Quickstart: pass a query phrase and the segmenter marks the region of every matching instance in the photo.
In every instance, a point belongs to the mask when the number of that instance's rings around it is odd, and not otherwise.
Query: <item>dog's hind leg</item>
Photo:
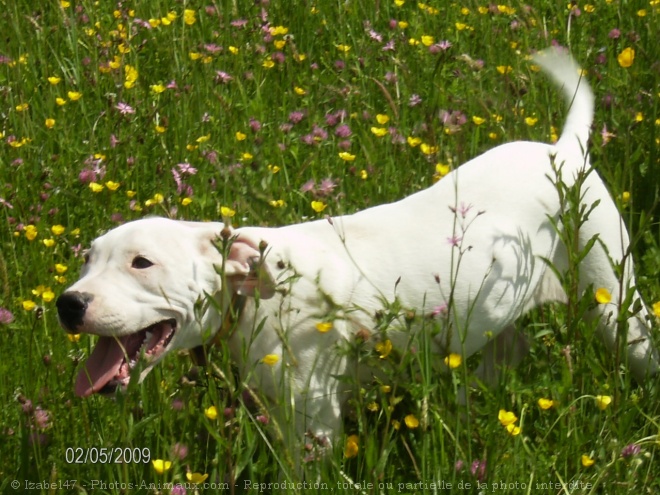
[[[605,302],[601,300],[594,311],[599,321],[599,329],[606,344],[613,352],[617,352],[617,346],[622,344],[620,339],[626,338],[625,344],[627,363],[637,380],[641,382],[658,371],[658,356],[651,338],[649,313],[635,286],[632,258],[629,249],[629,238],[626,228],[617,208],[605,186],[594,170],[590,172],[582,187],[583,197],[581,202],[589,207],[599,201],[579,230],[579,247],[582,251],[595,235],[597,240],[581,262],[579,269],[580,278],[579,285],[581,293],[590,290],[606,289],[611,295],[611,302]],[[629,312],[629,317],[624,321],[619,321],[619,312]],[[632,298],[627,300],[628,291],[632,291]],[[616,266],[620,267],[620,277],[615,270]],[[625,300],[627,307],[621,307]]]

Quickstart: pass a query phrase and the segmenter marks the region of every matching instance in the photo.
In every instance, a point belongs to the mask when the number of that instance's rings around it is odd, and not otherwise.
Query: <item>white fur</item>
[[[506,143],[466,163],[433,186],[397,202],[371,208],[355,214],[277,228],[246,227],[231,230],[237,250],[226,261],[226,285],[223,292],[215,267],[222,265],[222,257],[211,244],[225,226],[219,223],[197,223],[151,218],[128,223],[95,240],[81,278],[69,290],[94,295],[78,330],[107,336],[128,334],[166,318],[177,319],[177,332],[168,349],[197,347],[219,330],[223,318],[208,303],[201,315],[195,312],[195,303],[211,294],[226,311],[231,292],[262,293],[258,300],[249,296],[236,330],[227,339],[243,376],[275,402],[285,387],[300,415],[295,419],[297,432],[333,436],[341,429],[341,407],[347,397],[346,382],[334,377],[353,374],[355,363],[336,348],[343,341],[354,342],[359,329],[371,331],[371,344],[382,337],[373,333],[376,313],[395,300],[421,317],[450,302],[445,329],[435,339],[439,363],[450,351],[466,357],[486,347],[497,348],[493,339],[530,308],[565,297],[558,281],[543,259],[550,260],[560,271],[567,268],[567,254],[550,219],[557,221],[561,209],[554,179],[553,160],[567,186],[571,186],[578,172],[590,168],[585,152],[593,110],[593,95],[570,57],[551,50],[536,60],[562,88],[571,105],[564,132],[556,145],[528,142]],[[596,234],[600,237],[580,266],[580,290],[606,288],[612,295],[612,303],[596,307],[603,338],[611,349],[615,346],[617,306],[620,284],[611,267],[610,258],[618,264],[627,253],[629,241],[625,226],[607,190],[595,171],[590,172],[583,187],[585,205],[600,201],[580,231],[580,248]],[[628,364],[640,381],[657,371],[659,361],[651,343],[645,308],[628,321]],[[248,264],[261,240],[267,243],[262,279],[242,288],[241,281],[256,277]],[[130,262],[138,253],[155,263],[148,269],[133,269]],[[624,269],[623,287],[635,285],[630,257]],[[320,334],[315,324],[332,318],[333,329]],[[269,353],[281,357],[273,367],[260,362]],[[395,343],[406,336],[393,330],[388,335]],[[254,331],[265,320],[262,331]]]

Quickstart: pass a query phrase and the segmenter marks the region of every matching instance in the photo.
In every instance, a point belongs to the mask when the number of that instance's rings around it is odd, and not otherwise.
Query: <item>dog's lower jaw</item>
[[[165,353],[176,331],[177,326],[176,319],[165,320],[123,337],[100,337],[93,351],[79,372],[75,387],[76,394],[81,397],[86,397],[95,393],[108,393],[113,391],[118,387],[126,387],[130,378],[130,372],[142,355],[151,360],[156,360]]]

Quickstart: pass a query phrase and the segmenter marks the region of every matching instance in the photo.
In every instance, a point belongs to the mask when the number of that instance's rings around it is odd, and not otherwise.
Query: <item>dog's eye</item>
[[[88,252],[85,252],[83,255],[83,260],[84,264],[90,263],[89,262],[90,257]]]
[[[142,256],[136,256],[132,261],[132,268],[141,269],[145,269],[151,267],[154,263]]]

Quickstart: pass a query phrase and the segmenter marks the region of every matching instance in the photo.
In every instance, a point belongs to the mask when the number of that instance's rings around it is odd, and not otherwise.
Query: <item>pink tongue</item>
[[[83,366],[78,375],[75,386],[75,391],[78,396],[82,397],[86,397],[101,390],[110,380],[118,374],[121,365],[124,359],[124,341],[121,346],[115,337],[100,337],[93,352]]]

